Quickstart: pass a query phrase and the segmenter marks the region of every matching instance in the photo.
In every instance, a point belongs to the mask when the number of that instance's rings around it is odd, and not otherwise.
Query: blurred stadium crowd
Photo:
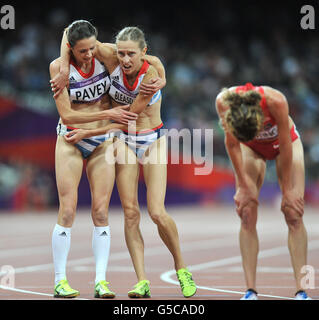
[[[166,68],[167,84],[163,91],[162,118],[167,128],[214,129],[214,162],[230,168],[223,142],[223,134],[219,127],[214,104],[215,97],[222,88],[249,82],[259,85],[270,85],[282,91],[288,99],[291,114],[301,135],[305,151],[306,175],[308,183],[316,183],[319,179],[319,89],[318,85],[319,73],[319,39],[317,34],[309,31],[296,32],[300,21],[293,21],[286,11],[286,19],[282,16],[280,10],[268,11],[258,4],[247,8],[235,7],[227,1],[223,4],[212,1],[205,10],[193,12],[190,7],[175,14],[167,10],[167,17],[161,21],[150,14],[143,13],[141,8],[134,13],[124,9],[115,16],[109,13],[107,20],[97,5],[94,12],[88,9],[86,15],[78,13],[69,6],[52,8],[44,13],[38,8],[22,22],[18,22],[19,12],[17,12],[16,30],[2,32],[0,39],[0,97],[9,97],[18,101],[20,106],[58,119],[56,108],[50,91],[48,67],[50,62],[59,56],[60,41],[63,29],[73,20],[82,18],[92,21],[98,28],[100,42],[112,42],[117,31],[125,25],[138,25],[145,31],[150,53],[159,56]],[[9,161],[0,159],[0,190],[2,201],[9,195],[15,194],[16,199],[20,199],[23,187],[31,185],[30,201],[32,206],[52,205],[56,204],[56,197],[50,195],[56,193],[54,177],[37,166],[12,159]],[[274,163],[269,163],[266,180],[274,180],[276,175]]]

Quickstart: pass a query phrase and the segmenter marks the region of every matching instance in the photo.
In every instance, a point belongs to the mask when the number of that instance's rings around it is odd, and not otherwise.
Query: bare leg
[[[71,227],[73,223],[75,215],[77,202],[77,189],[81,178],[83,166],[83,160],[79,150],[75,147],[65,141],[63,137],[58,136],[56,145],[55,162],[56,179],[59,199],[58,224],[64,227]]]
[[[180,244],[177,228],[175,222],[167,212],[164,205],[166,189],[167,173],[166,163],[164,158],[166,158],[166,152],[165,137],[162,137],[150,147],[148,162],[143,165],[144,175],[147,188],[147,204],[149,213],[152,219],[157,226],[160,237],[167,247],[173,256],[176,271],[186,267],[181,253]],[[154,156],[158,157],[158,161],[154,161]]]
[[[115,165],[107,162],[105,158],[105,153],[109,146],[112,148],[111,144],[112,140],[110,139],[102,144],[97,148],[95,149],[93,153],[88,160],[86,169],[88,178],[90,185],[92,201],[92,219],[95,226],[108,226],[108,212],[109,204],[115,180]]]
[[[92,236],[92,247],[95,259],[96,272],[95,275],[95,284],[101,283],[101,281],[106,281],[106,276],[109,258],[111,241],[111,230],[108,221],[108,210],[115,179],[115,165],[106,161],[105,157],[105,153],[108,149],[108,145],[112,149],[112,139],[109,139],[94,150],[94,151],[88,159],[86,169],[91,191],[92,203],[92,218],[94,225]],[[102,292],[102,296],[99,289],[95,292],[95,297],[105,297],[112,298],[116,295],[111,292]]]
[[[259,244],[257,232],[256,228],[257,218],[257,206],[255,205],[244,210],[241,220],[241,224],[239,236],[240,248],[242,259],[242,263],[244,271],[246,283],[247,288],[250,288],[256,290],[256,276],[257,260],[259,249]]]
[[[66,142],[63,137],[59,136],[57,138],[55,157],[55,166],[56,178],[59,200],[59,209],[57,222],[52,234],[52,250],[55,275],[55,284],[57,285],[62,280],[66,279],[66,264],[71,242],[71,228],[76,214],[77,194],[78,185],[82,174],[83,162],[80,152],[72,145]],[[78,295],[78,292],[74,291],[73,294]]]
[[[294,276],[296,281],[296,287],[297,291],[299,290],[303,290],[301,281],[304,275],[301,272],[302,267],[307,264],[307,233],[304,225],[302,219],[302,218],[285,218],[288,226],[288,246],[291,258],[291,260],[294,272]],[[294,214],[290,214],[291,217]]]
[[[288,208],[283,211],[288,228],[288,247],[290,252],[291,260],[294,272],[294,276],[296,281],[296,286],[297,290],[302,290],[301,284],[301,280],[303,276],[301,272],[302,267],[307,264],[307,233],[304,225],[302,216],[299,216],[293,208]],[[292,144],[293,150],[292,179],[295,190],[303,197],[304,195],[305,181],[304,164],[303,147],[300,139],[296,139]],[[281,168],[284,164],[281,163],[280,154],[276,162],[279,181],[281,187]]]
[[[138,162],[133,163],[132,159],[136,159],[135,155],[122,141],[117,141],[117,158],[118,160],[116,164],[116,182],[122,205],[124,211],[125,221],[124,228],[126,244],[130,254],[138,281],[147,280],[146,276],[144,262],[144,241],[139,227],[140,219],[140,213],[138,201],[138,188],[139,166]],[[125,155],[130,157],[130,162],[124,160]]]
[[[245,207],[240,217],[241,221],[241,224],[239,236],[240,248],[242,259],[242,263],[244,271],[246,284],[247,288],[250,288],[256,290],[256,275],[257,263],[259,248],[259,242],[256,228],[258,209],[257,204],[252,203]],[[263,182],[266,166],[266,162],[247,146],[241,145],[242,154],[244,163],[244,168],[248,177],[249,177],[250,189],[253,190],[257,197],[259,196],[259,192]]]

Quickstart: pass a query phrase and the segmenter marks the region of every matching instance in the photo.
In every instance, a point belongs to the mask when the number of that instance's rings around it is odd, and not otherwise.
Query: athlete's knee
[[[289,229],[293,231],[298,229],[302,226],[303,222],[303,220],[302,215],[301,215],[294,209],[289,207],[285,207],[282,211],[285,217],[286,222]]]
[[[76,206],[74,205],[67,205],[63,204],[65,205],[60,205],[59,214],[59,221],[62,226],[71,226],[73,223],[75,217],[76,211]]]
[[[148,211],[151,218],[154,223],[158,225],[160,224],[161,225],[165,224],[165,222],[168,217],[168,215],[163,205],[151,205],[149,206],[148,207]]]
[[[97,205],[93,205],[92,208],[92,219],[94,223],[94,225],[99,226],[103,226],[108,225],[108,213],[107,206],[104,202],[104,204]]]
[[[139,224],[140,220],[140,212],[139,207],[137,203],[126,203],[122,205],[124,206],[123,207],[125,218],[125,223],[127,227],[132,227]]]
[[[241,225],[244,229],[249,230],[255,229],[256,228],[257,216],[257,206],[246,206],[239,215],[239,216],[241,220]]]

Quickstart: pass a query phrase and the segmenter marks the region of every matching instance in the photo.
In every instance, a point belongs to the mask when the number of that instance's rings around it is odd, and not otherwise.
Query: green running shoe
[[[194,295],[195,294],[197,290],[196,285],[192,278],[192,274],[186,269],[184,268],[177,270],[177,277],[180,283],[181,289],[184,296],[184,297],[188,298]]]
[[[73,298],[79,295],[80,293],[80,292],[71,288],[66,279],[62,279],[64,280],[60,280],[56,286],[55,284],[54,293],[54,297],[57,298]]]
[[[97,298],[113,298],[116,296],[115,293],[110,290],[107,285],[110,283],[105,281],[106,280],[100,280],[95,286],[95,293],[94,297]]]
[[[150,298],[151,296],[150,289],[149,284],[150,286],[150,282],[147,280],[143,280],[139,282],[134,286],[134,289],[128,292],[128,297],[133,298]]]

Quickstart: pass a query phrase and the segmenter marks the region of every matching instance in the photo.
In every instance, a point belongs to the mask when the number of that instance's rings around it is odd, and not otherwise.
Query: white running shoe
[[[312,298],[308,296],[306,292],[301,290],[297,292],[295,296],[295,300],[312,300]]]
[[[245,294],[240,300],[258,300],[258,297],[256,292],[250,289],[248,289]]]

